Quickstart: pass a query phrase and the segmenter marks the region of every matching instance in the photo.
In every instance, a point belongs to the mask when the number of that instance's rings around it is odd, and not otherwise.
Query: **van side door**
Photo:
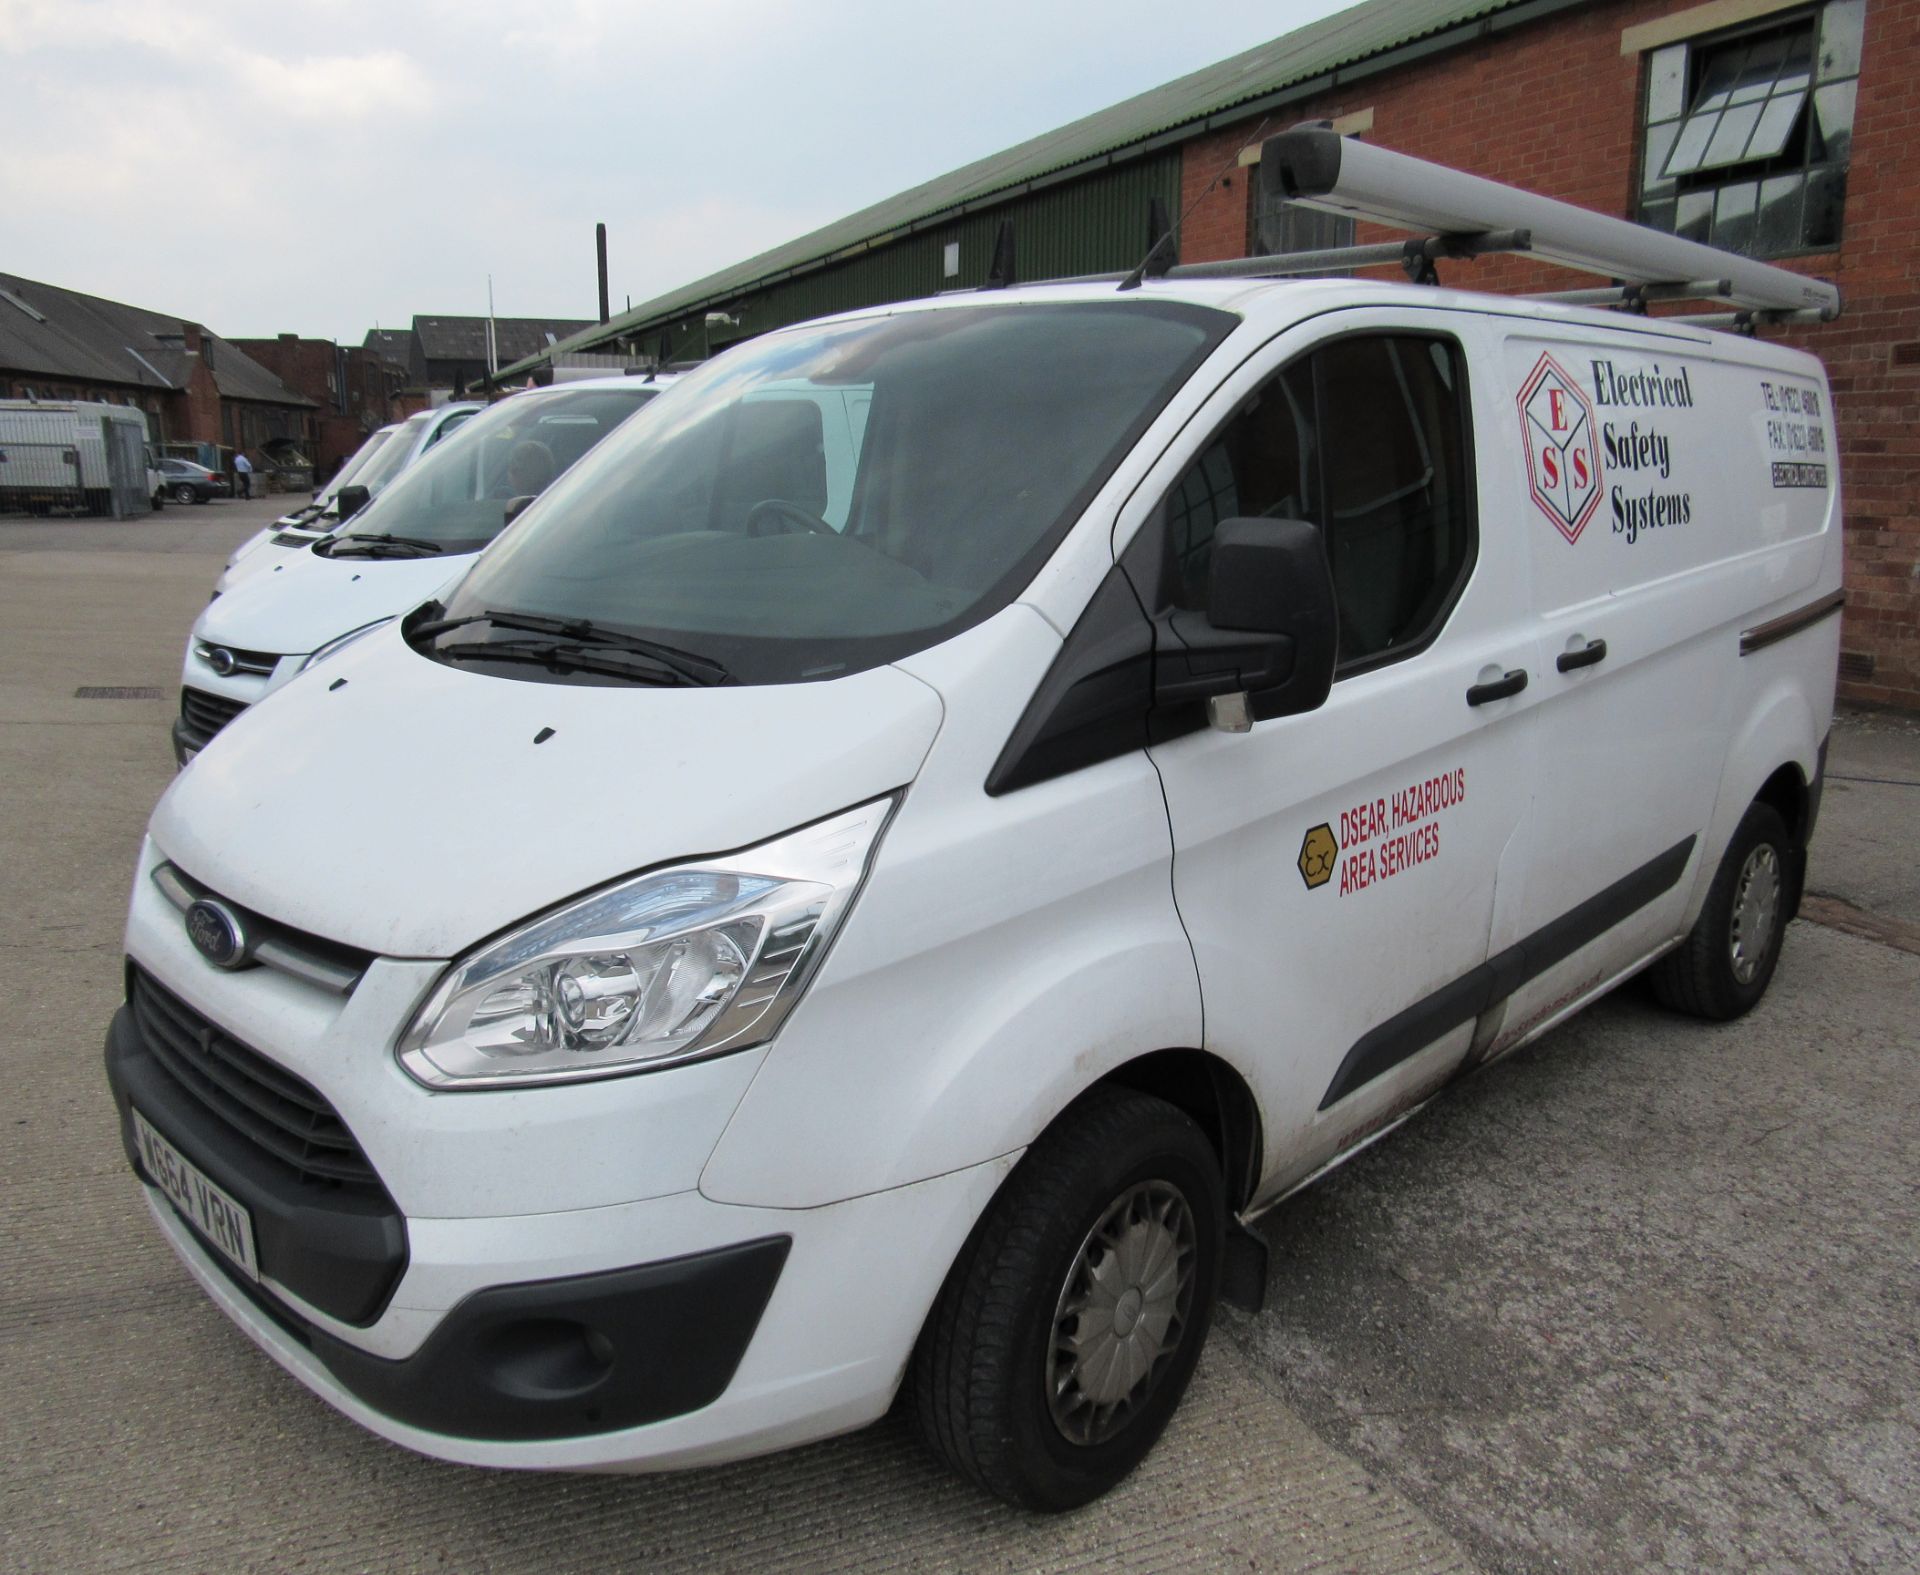
[[[1340,621],[1339,670],[1325,706],[1307,714],[1257,721],[1248,732],[1199,731],[1149,745],[1164,785],[1174,841],[1174,895],[1197,957],[1207,1047],[1252,1073],[1265,1124],[1264,1197],[1276,1194],[1428,1096],[1464,1059],[1481,1005],[1498,866],[1517,837],[1530,801],[1534,647],[1523,566],[1502,538],[1503,523],[1478,507],[1475,431],[1486,423],[1473,320],[1460,314],[1380,309],[1330,313],[1281,335],[1233,374],[1148,481],[1144,526],[1166,536],[1163,594],[1179,606],[1204,606],[1211,535],[1223,519],[1250,516],[1307,519],[1324,533]]]
[[[1516,957],[1512,992],[1488,1054],[1500,1054],[1580,1003],[1681,931],[1729,745],[1731,684],[1744,614],[1768,596],[1755,580],[1776,568],[1762,497],[1766,455],[1751,433],[1760,408],[1757,377],[1716,360],[1699,332],[1659,332],[1656,321],[1645,330],[1608,332],[1564,324],[1515,322],[1503,330],[1499,377],[1509,397],[1503,472],[1489,467],[1485,496],[1516,519],[1542,648],[1538,797],[1528,851],[1501,892],[1494,950]]]

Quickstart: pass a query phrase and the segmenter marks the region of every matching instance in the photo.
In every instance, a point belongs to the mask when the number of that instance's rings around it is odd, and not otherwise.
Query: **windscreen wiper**
[[[587,619],[566,619],[498,610],[489,610],[456,618],[445,618],[422,623],[410,631],[413,638],[430,639],[456,628],[483,622],[502,628],[554,635],[579,645],[627,651],[646,656],[695,684],[718,685],[732,677],[726,666],[711,658],[664,643],[601,628]]]
[[[663,685],[698,684],[702,682],[664,664],[636,654],[612,650],[597,652],[556,641],[480,641],[458,642],[437,648],[436,654],[449,659],[512,662],[537,665],[559,674],[574,671],[597,673],[646,684]]]
[[[420,538],[378,533],[349,533],[343,536],[330,539],[324,556],[340,556],[350,542],[367,544],[362,550],[369,556],[380,556],[376,548],[401,548],[400,556],[413,555],[439,554],[444,550],[442,544]]]

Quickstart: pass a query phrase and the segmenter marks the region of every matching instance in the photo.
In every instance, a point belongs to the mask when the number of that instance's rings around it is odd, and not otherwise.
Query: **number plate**
[[[250,1213],[215,1184],[162,1137],[137,1110],[132,1111],[136,1139],[144,1168],[174,1205],[206,1240],[255,1281],[259,1278]]]

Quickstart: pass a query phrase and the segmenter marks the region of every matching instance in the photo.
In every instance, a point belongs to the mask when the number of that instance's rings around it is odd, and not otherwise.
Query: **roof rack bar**
[[[1834,284],[1366,143],[1340,137],[1326,127],[1308,125],[1265,139],[1259,167],[1263,192],[1269,197],[1400,229],[1448,234],[1530,230],[1533,253],[1542,259],[1602,277],[1642,284],[1725,279],[1734,306],[1770,312],[1816,308],[1837,316],[1841,294]]]
[[[1439,233],[1404,242],[1399,241],[1173,266],[1165,276],[1171,279],[1257,277],[1283,277],[1407,263],[1410,259],[1432,261],[1529,250],[1530,238],[1525,230],[1484,233]]]
[[[1791,310],[1740,310],[1723,312],[1667,315],[1656,319],[1658,323],[1733,329],[1742,332],[1751,332],[1754,327],[1765,325],[1815,324],[1833,321],[1838,314],[1825,308],[1814,307]]]
[[[1726,297],[1731,293],[1731,282],[1724,279],[1682,282],[1633,284],[1544,292],[1529,292],[1524,298],[1554,304],[1584,306],[1626,306],[1638,302],[1674,300],[1705,300]]]

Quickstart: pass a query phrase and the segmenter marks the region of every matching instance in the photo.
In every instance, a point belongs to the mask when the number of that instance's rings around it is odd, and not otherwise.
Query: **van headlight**
[[[398,1044],[399,1060],[414,1078],[434,1088],[479,1088],[576,1080],[651,1069],[754,1046],[770,1038],[801,994],[858,891],[896,800],[889,795],[744,852],[640,875],[562,906],[457,961],[429,996]]]

